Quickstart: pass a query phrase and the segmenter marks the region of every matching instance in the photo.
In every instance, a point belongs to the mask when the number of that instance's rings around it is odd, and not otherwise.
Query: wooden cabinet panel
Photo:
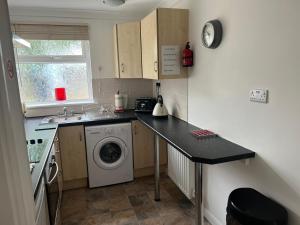
[[[141,53],[141,39],[140,22],[130,22],[128,23],[118,24],[116,33],[117,37],[118,58],[120,78],[142,78],[142,67],[141,62],[142,64]]]
[[[188,40],[189,27],[188,16],[188,10],[184,9],[169,9],[159,8],[158,11],[158,23],[157,27],[158,33],[158,51],[160,54],[162,46],[167,45],[176,45],[180,46],[180,54],[185,47]],[[180,74],[174,75],[162,75],[162,67],[160,66],[159,69],[159,79],[182,78],[187,77],[187,68],[180,66]],[[159,57],[159,66],[162,65],[162,59],[163,58]],[[181,65],[181,60],[180,63]]]
[[[146,127],[140,122],[136,120],[132,122],[133,134],[133,139],[134,161],[134,170],[136,171],[142,169],[148,169],[146,170],[151,172],[149,174],[148,172],[144,175],[149,175],[154,173],[154,133],[150,129]],[[160,165],[166,165],[167,163],[167,144],[164,140],[160,139]]]
[[[158,55],[157,48],[158,50],[157,41],[157,12],[155,9],[154,11],[143,19],[142,18],[141,25],[141,31],[142,53],[142,60],[143,74],[143,78],[150,79],[158,79]]]
[[[81,124],[80,126],[72,126],[59,128],[59,136],[60,146],[61,158],[63,177],[63,182],[68,181],[80,179],[87,178],[87,167],[86,154],[85,143],[84,128]]]
[[[142,62],[143,78],[152,79],[167,79],[182,78],[187,77],[187,68],[180,66],[180,74],[172,75],[163,75],[162,70],[162,61],[161,52],[162,46],[167,45],[176,45],[180,47],[180,56],[188,40],[188,35],[189,31],[188,28],[189,24],[188,17],[188,10],[184,9],[168,9],[160,8],[155,10],[147,16],[141,21],[141,31],[142,53]]]
[[[113,28],[113,43],[114,59],[113,65],[114,67],[114,75],[117,79],[118,78],[120,77],[119,68],[119,61],[118,46],[117,29],[117,25],[115,24]]]
[[[149,129],[148,129],[138,121],[134,121],[132,122],[133,126],[133,137],[134,159],[134,169],[137,169],[149,167],[153,167],[154,165],[154,136],[153,132]]]

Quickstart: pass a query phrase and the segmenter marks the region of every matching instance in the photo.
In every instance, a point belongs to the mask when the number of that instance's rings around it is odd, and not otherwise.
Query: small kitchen
[[[18,0],[1,0],[3,15],[10,18],[9,27],[3,25],[1,36],[10,37],[6,30],[11,32],[12,46],[3,49],[11,56],[3,68],[9,79],[3,79],[0,118],[11,118],[4,121],[1,150],[14,148],[19,150],[3,154],[3,159],[10,163],[15,158],[18,165],[14,171],[13,164],[3,164],[8,177],[15,177],[14,181],[5,183],[12,193],[17,193],[17,176],[21,192],[17,195],[11,207],[15,213],[25,208],[23,215],[17,213],[14,218],[26,218],[23,225],[130,225],[220,225],[275,224],[284,225],[300,223],[297,206],[300,201],[297,188],[298,180],[282,174],[292,173],[297,155],[293,144],[287,144],[293,137],[284,141],[294,157],[286,156],[278,149],[281,144],[274,144],[271,136],[262,130],[268,129],[270,134],[284,124],[275,125],[273,117],[266,117],[266,113],[277,108],[277,84],[272,77],[251,77],[249,73],[255,71],[255,66],[249,68],[245,61],[256,62],[266,71],[267,66],[255,59],[250,39],[256,41],[235,19],[241,17],[240,13],[228,8],[221,2],[161,0],[150,1],[118,0],[89,1],[84,5],[78,1],[54,3],[50,1],[38,2],[26,0],[26,5]],[[273,150],[279,154],[287,166],[283,168]],[[258,123],[264,117],[269,126],[262,128]],[[248,46],[241,43],[246,34],[250,35]],[[254,14],[257,5],[248,3]],[[274,18],[273,12],[268,10],[270,18]],[[231,56],[239,63],[232,63]],[[252,32],[257,30],[248,24]],[[240,77],[235,73],[246,74]]]

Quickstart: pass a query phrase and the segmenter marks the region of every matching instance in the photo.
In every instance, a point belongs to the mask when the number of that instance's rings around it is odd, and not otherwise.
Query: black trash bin
[[[240,188],[231,192],[229,196],[227,207],[227,225],[287,225],[288,219],[288,215],[286,210],[282,206],[253,189],[249,188]]]

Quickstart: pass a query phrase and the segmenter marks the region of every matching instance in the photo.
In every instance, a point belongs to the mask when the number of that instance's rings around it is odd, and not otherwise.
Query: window
[[[48,40],[44,39],[40,39],[39,35],[37,39],[34,39],[34,34],[30,34],[31,39],[26,40],[31,43],[31,48],[16,48],[16,54],[18,75],[21,99],[26,105],[26,107],[35,106],[39,106],[58,105],[64,103],[82,103],[92,101],[92,87],[89,45],[89,40],[79,40],[76,38],[69,37],[64,40],[57,40],[51,36]],[[66,89],[66,101],[56,101],[55,94],[55,88],[61,88],[61,87]],[[21,37],[26,37],[26,32],[23,36],[17,33]],[[57,28],[55,33],[57,35]]]

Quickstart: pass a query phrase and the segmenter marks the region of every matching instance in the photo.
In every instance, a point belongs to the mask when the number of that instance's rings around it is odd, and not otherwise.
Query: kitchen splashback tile
[[[121,94],[128,94],[128,108],[134,108],[135,100],[136,98],[144,96],[152,96],[153,92],[152,87],[152,80],[134,79],[93,79],[93,89],[94,99],[99,103],[105,103],[114,104],[114,96],[117,92],[119,90]]]

